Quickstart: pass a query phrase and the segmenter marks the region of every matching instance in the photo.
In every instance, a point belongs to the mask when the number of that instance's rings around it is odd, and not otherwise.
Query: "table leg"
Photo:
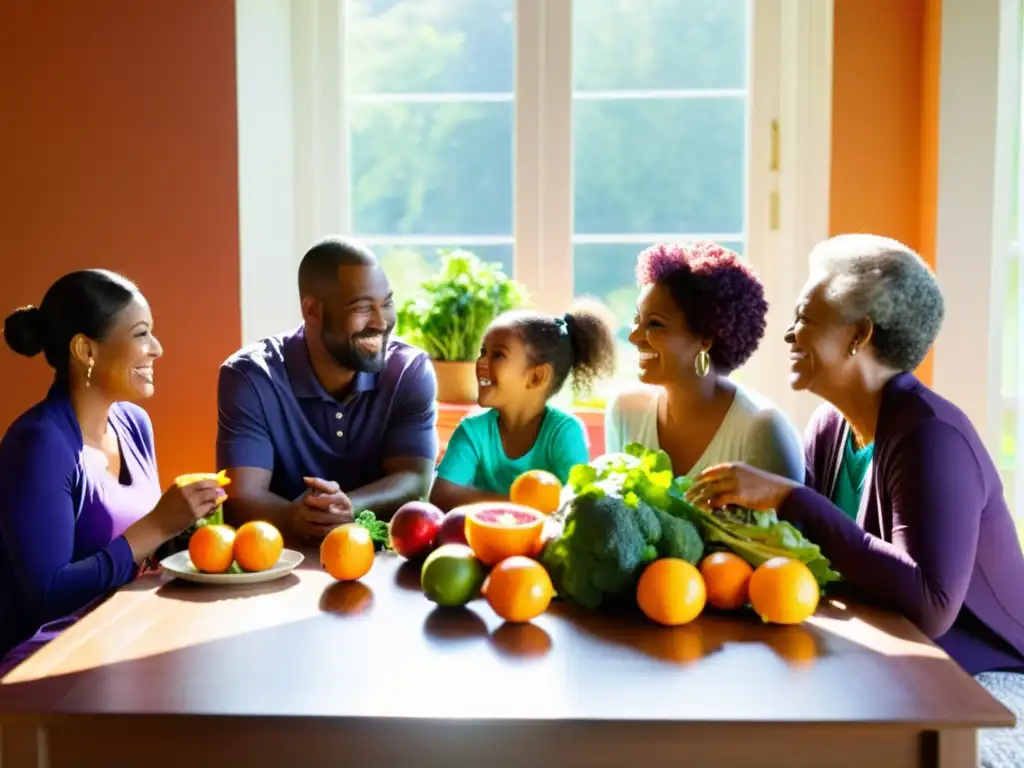
[[[32,723],[8,722],[0,726],[0,768],[49,768],[48,734],[45,728]]]
[[[979,763],[977,731],[973,729],[948,729],[937,733],[937,752],[935,765],[939,768],[977,768]]]

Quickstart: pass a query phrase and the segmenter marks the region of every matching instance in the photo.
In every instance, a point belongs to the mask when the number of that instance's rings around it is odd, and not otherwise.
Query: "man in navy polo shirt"
[[[224,518],[234,525],[259,518],[270,521],[285,533],[303,539],[319,539],[363,509],[371,509],[380,519],[388,519],[401,504],[427,495],[437,454],[436,417],[436,376],[426,353],[390,337],[396,321],[395,305],[388,279],[371,251],[359,242],[328,237],[309,249],[301,263],[298,277],[303,324],[294,331],[264,339],[233,354],[221,367],[218,385],[217,464],[232,480]]]

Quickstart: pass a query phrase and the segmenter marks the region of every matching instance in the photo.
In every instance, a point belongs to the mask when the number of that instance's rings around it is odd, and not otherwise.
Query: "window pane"
[[[379,244],[369,240],[367,244],[374,251],[387,275],[397,303],[400,304],[413,296],[422,281],[435,275],[439,265],[438,251],[459,248],[472,252],[484,261],[499,263],[506,274],[512,275],[512,257],[513,247],[511,243],[496,245],[467,245],[456,243],[441,246],[435,245]]]
[[[349,92],[353,94],[412,93],[513,93],[513,0],[348,0],[346,76]]]
[[[746,37],[748,0],[574,0],[574,77],[576,90],[603,90],[745,88],[746,76]]]
[[[512,149],[513,111],[511,103],[393,103],[354,104],[350,109],[351,131],[351,183],[352,227],[356,234],[379,235],[512,235]]]
[[[575,233],[743,233],[745,161],[745,98],[726,98],[716,99],[577,101],[574,108]]]
[[[741,252],[745,236],[748,0],[574,0],[574,235],[574,294],[595,296],[608,304],[620,322],[620,364],[617,381],[603,390],[637,378],[636,351],[626,342],[638,292],[634,276],[636,256],[649,242],[622,243],[626,236],[649,235],[680,241],[696,235],[718,235],[722,244]]]

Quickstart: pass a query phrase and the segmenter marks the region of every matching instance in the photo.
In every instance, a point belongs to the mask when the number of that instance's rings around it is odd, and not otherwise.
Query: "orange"
[[[700,615],[706,603],[706,590],[703,578],[697,568],[682,559],[674,558],[663,558],[651,563],[643,572],[637,586],[637,603],[645,615],[653,621],[668,626],[676,626],[688,623]]]
[[[532,508],[506,502],[481,502],[460,508],[466,512],[465,531],[467,542],[481,561],[490,567],[509,557],[518,556],[536,556],[542,547],[542,535],[546,515]]]
[[[234,549],[235,560],[242,570],[251,572],[268,570],[277,564],[283,550],[283,538],[276,527],[265,521],[251,521],[240,526],[235,536]]]
[[[375,551],[370,531],[360,524],[350,523],[332,529],[323,540],[320,549],[320,565],[337,581],[355,581],[368,573],[374,562]]]
[[[708,603],[714,607],[723,610],[736,610],[744,607],[748,601],[748,585],[753,569],[744,559],[733,553],[721,551],[710,554],[701,561],[699,569],[705,583]]]
[[[813,575],[804,563],[794,559],[783,557],[776,557],[767,561],[754,570],[749,583],[749,599],[753,608],[763,621],[778,624],[799,624],[814,614],[820,598],[820,590]]]
[[[510,502],[535,509],[545,514],[551,514],[559,508],[562,489],[562,484],[556,476],[549,472],[542,470],[530,470],[518,476],[510,488]]]
[[[527,622],[546,611],[551,601],[554,590],[549,575],[542,565],[535,560],[524,556],[514,556],[503,560],[493,568],[488,579],[486,599],[496,614],[506,621],[514,623]]]
[[[188,550],[190,559],[197,570],[206,573],[223,573],[227,571],[234,561],[233,547],[236,536],[235,530],[229,526],[214,524],[198,528],[189,539]]]

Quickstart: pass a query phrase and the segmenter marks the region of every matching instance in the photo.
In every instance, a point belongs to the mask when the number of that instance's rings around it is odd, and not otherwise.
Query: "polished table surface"
[[[9,675],[0,684],[0,723],[48,722],[71,736],[86,715],[91,733],[99,733],[104,719],[162,715],[164,739],[180,715],[187,718],[186,734],[216,715],[224,733],[261,732],[269,751],[275,726],[314,729],[331,722],[333,739],[375,733],[376,749],[426,755],[450,759],[476,734],[487,732],[488,750],[549,738],[556,743],[554,724],[583,735],[591,746],[610,736],[652,745],[650,764],[665,756],[671,725],[720,740],[723,756],[744,727],[745,740],[795,739],[793,728],[825,727],[833,745],[845,732],[854,746],[913,733],[915,748],[931,755],[938,747],[922,745],[920,735],[1013,725],[1012,715],[902,617],[834,597],[807,624],[791,627],[766,626],[752,616],[705,616],[682,628],[660,628],[638,615],[595,615],[556,601],[546,614],[525,625],[504,624],[482,599],[463,609],[438,609],[419,592],[417,567],[383,554],[362,582],[338,584],[320,569],[312,551],[298,570],[274,583],[234,588],[190,584],[160,576],[145,577],[123,589]],[[437,735],[445,728],[460,729],[457,748]],[[291,737],[309,745],[313,731]]]

